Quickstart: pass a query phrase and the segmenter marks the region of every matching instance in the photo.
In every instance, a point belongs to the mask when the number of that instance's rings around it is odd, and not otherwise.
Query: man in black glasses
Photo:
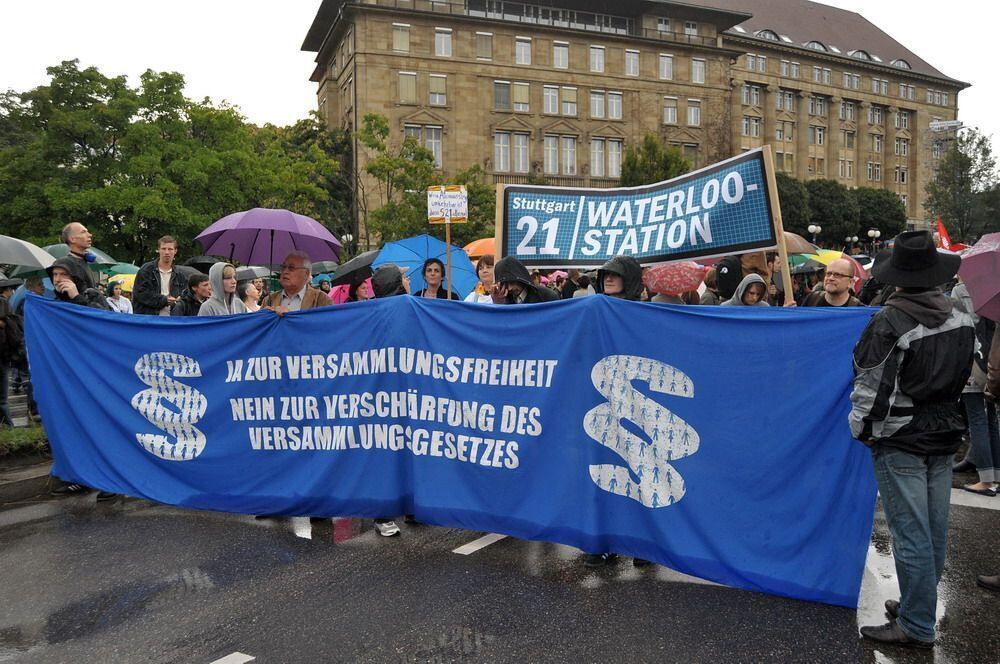
[[[296,311],[330,305],[331,301],[329,297],[319,289],[314,288],[309,284],[312,264],[307,254],[301,251],[295,251],[288,255],[280,267],[279,281],[281,286],[281,290],[271,294],[267,301],[267,307],[273,310],[280,315],[290,311]]]
[[[854,264],[848,260],[841,258],[833,261],[827,267],[823,285],[823,290],[811,293],[803,301],[802,306],[823,306],[830,307],[861,306],[861,302],[852,294],[851,289],[854,280],[855,272]]]

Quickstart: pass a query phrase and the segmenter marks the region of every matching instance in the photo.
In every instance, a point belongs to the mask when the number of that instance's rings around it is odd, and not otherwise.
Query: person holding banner
[[[273,310],[280,316],[289,311],[296,311],[332,305],[329,296],[322,291],[312,287],[309,283],[312,265],[308,255],[302,251],[294,251],[288,254],[280,267],[279,280],[282,290],[270,295],[267,308]]]
[[[211,287],[211,296],[200,305],[198,316],[214,316],[246,313],[246,308],[244,304],[236,294],[237,284],[235,269],[231,264],[220,262],[212,265],[209,272],[209,280]]]
[[[623,255],[619,255],[608,260],[598,271],[596,289],[597,293],[612,297],[635,301],[640,301],[644,286],[642,280],[642,267],[634,257]]]
[[[751,273],[742,279],[737,287],[733,296],[729,299],[721,303],[721,306],[770,306],[766,300],[767,286],[763,277],[756,273]]]
[[[550,289],[534,284],[531,275],[525,266],[512,256],[507,256],[498,261],[494,268],[494,278],[495,282],[490,292],[491,298],[494,304],[529,304],[552,301],[559,299],[558,295]]]
[[[893,542],[893,551],[900,590],[900,601],[887,600],[884,605],[891,620],[884,625],[861,627],[861,635],[877,642],[929,649],[935,642],[937,586],[943,572],[947,548],[948,514],[951,494],[953,456],[961,444],[966,425],[960,398],[969,376],[976,347],[975,325],[971,316],[948,299],[937,286],[955,276],[961,262],[959,255],[938,252],[929,231],[910,231],[897,235],[893,248],[879,253],[871,272],[880,282],[896,286],[896,291],[869,321],[854,350],[855,375],[849,424],[854,437],[871,448],[875,476]]]
[[[432,257],[427,259],[424,263],[422,269],[422,273],[426,287],[414,294],[415,297],[460,300],[458,296],[443,287],[443,282],[445,278],[445,269],[444,264],[441,260]]]

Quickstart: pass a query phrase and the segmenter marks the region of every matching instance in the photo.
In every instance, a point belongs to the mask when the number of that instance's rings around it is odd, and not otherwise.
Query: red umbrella
[[[958,274],[966,285],[973,302],[976,313],[986,318],[1000,322],[1000,232],[985,235],[971,248],[962,254],[962,260]]]
[[[703,281],[708,268],[692,261],[685,261],[681,262],[667,263],[652,267],[646,271],[642,280],[649,290],[655,293],[667,295],[679,295],[685,292],[696,290]]]

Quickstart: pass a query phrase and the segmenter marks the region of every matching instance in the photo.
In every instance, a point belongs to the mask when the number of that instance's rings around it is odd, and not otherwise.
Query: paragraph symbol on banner
[[[135,374],[149,388],[135,394],[131,401],[132,406],[152,424],[175,439],[172,443],[165,434],[137,433],[136,438],[144,449],[157,457],[170,461],[184,461],[194,459],[205,449],[206,437],[195,425],[206,413],[208,402],[204,395],[198,390],[167,375],[168,370],[177,378],[201,377],[201,370],[198,362],[189,357],[169,352],[157,352],[143,355],[135,364]],[[170,403],[173,409],[163,405],[164,400]]]

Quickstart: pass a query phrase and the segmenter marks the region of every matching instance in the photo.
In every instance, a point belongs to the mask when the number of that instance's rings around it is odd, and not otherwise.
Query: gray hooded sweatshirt
[[[217,316],[243,313],[247,312],[245,305],[235,294],[225,294],[223,288],[223,272],[226,267],[232,267],[227,263],[219,262],[212,265],[209,272],[209,279],[212,289],[212,296],[200,305],[198,316]]]
[[[742,302],[742,298],[749,285],[753,283],[759,283],[763,285],[765,296],[755,304],[750,306],[770,306],[766,301],[767,284],[761,276],[755,273],[751,273],[742,279],[738,286],[732,298],[721,303],[721,306],[748,306]]]

